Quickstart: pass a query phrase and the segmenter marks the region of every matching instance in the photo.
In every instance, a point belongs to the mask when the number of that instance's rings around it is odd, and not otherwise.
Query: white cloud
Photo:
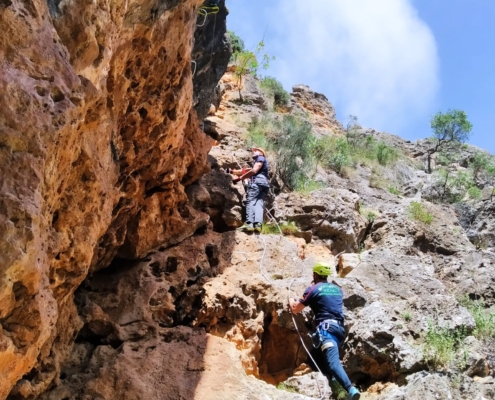
[[[270,8],[278,10],[271,18],[270,25],[267,50],[277,53],[277,60],[272,63],[269,73],[277,77],[288,87],[298,83],[304,83],[323,93],[335,104],[340,118],[355,113],[364,126],[395,131],[405,126],[414,119],[423,115],[432,105],[438,89],[438,59],[435,40],[429,28],[419,17],[409,0],[309,0],[305,1],[273,0]]]

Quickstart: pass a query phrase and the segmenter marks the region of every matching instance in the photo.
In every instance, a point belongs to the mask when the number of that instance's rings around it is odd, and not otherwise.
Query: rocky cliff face
[[[256,79],[247,77],[241,102],[231,71],[223,75],[230,52],[224,38],[226,8],[221,1],[219,13],[197,19],[200,0],[155,1],[147,0],[75,2],[0,0],[0,21],[6,32],[0,40],[1,61],[0,206],[0,398],[61,400],[68,399],[320,399],[327,384],[313,370],[295,328],[299,329],[307,346],[305,315],[293,319],[286,309],[287,296],[300,294],[311,280],[311,265],[321,259],[336,263],[333,280],[344,289],[348,336],[343,360],[347,371],[369,399],[494,399],[494,347],[471,336],[476,322],[458,300],[462,296],[484,299],[487,306],[494,306],[493,200],[486,192],[478,201],[465,202],[461,209],[427,201],[431,179],[417,167],[424,152],[424,143],[409,143],[393,135],[362,130],[403,150],[404,158],[393,168],[378,172],[364,162],[345,174],[318,168],[314,174],[327,188],[302,193],[273,191],[269,197],[267,219],[296,224],[290,235],[246,235],[233,230],[243,223],[242,185],[233,185],[224,168],[251,161],[245,143],[248,123],[271,108],[274,100],[261,90]],[[342,135],[344,131],[327,99],[304,85],[295,86],[288,106],[276,113],[306,115],[317,137]],[[456,356],[461,362],[439,372],[433,369],[423,353],[424,339],[431,320],[445,328],[467,332]],[[436,218],[429,225],[408,216],[411,202],[419,199]],[[401,188],[402,195],[390,193],[379,179]]]
[[[16,383],[11,398],[34,398],[60,379],[60,363],[65,360],[82,324],[74,303],[74,291],[88,275],[105,267],[116,257],[131,259],[143,257],[152,250],[178,243],[208,223],[208,215],[189,207],[184,188],[207,170],[206,157],[212,142],[201,130],[193,102],[191,54],[200,0],[154,1],[14,1],[0,2],[0,23],[3,33],[0,43],[1,130],[0,137],[0,256],[1,274],[0,297],[0,398],[5,398]],[[219,23],[216,35],[223,37],[226,25]],[[211,46],[210,53],[219,49]]]

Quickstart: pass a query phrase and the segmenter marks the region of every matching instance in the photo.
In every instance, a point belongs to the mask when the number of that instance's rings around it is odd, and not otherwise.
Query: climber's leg
[[[254,201],[254,218],[253,222],[255,225],[261,226],[263,221],[264,209],[264,200],[268,192],[268,187],[255,184],[258,187],[256,197]]]
[[[323,351],[326,362],[328,369],[331,374],[340,384],[348,393],[352,385],[346,373],[341,364],[339,354],[338,343],[332,339],[327,339],[322,345],[323,347],[328,346]]]
[[[252,224],[255,222],[256,206],[256,202],[258,197],[260,193],[260,186],[255,183],[250,182],[246,190],[246,224]]]

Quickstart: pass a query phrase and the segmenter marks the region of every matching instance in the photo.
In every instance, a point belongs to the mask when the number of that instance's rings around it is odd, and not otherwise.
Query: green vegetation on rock
[[[271,223],[263,224],[261,234],[270,234],[279,235],[281,231],[282,235],[291,235],[299,231],[298,227],[296,225],[293,221],[281,222],[279,224]]]
[[[466,296],[460,300],[461,305],[467,308],[467,309],[473,317],[476,325],[472,335],[480,339],[486,339],[495,337],[495,311],[487,309],[484,300],[472,300],[467,296]]]
[[[447,367],[455,358],[456,353],[466,335],[465,329],[462,327],[455,330],[439,326],[439,325],[428,320],[428,326],[423,347],[423,355],[426,362],[432,370],[438,370],[443,367]]]
[[[277,385],[277,389],[282,390],[293,393],[297,393],[296,389],[282,382]]]
[[[430,124],[433,134],[431,138],[432,144],[427,154],[427,172],[432,173],[431,163],[432,155],[446,148],[460,148],[463,142],[469,139],[472,125],[469,121],[465,111],[453,109],[455,110],[449,110],[445,113],[439,112],[432,118]]]
[[[301,181],[307,178],[311,167],[311,151],[310,147],[312,136],[312,125],[301,117],[290,115],[284,115],[280,117],[270,114],[266,114],[260,119],[254,118],[248,128],[248,143],[269,149],[275,154],[277,172],[284,185],[289,189],[293,190],[297,188]]]
[[[287,106],[290,99],[289,93],[285,90],[280,82],[276,79],[269,76],[267,76],[260,80],[260,86],[263,91],[268,95],[273,98],[275,107],[282,107]]]
[[[413,219],[430,225],[433,220],[433,216],[430,213],[425,210],[423,206],[420,202],[412,201],[409,206],[408,209],[409,216]]]
[[[231,45],[232,53],[231,61],[234,61],[234,55],[243,52],[245,49],[245,45],[243,40],[234,32],[230,30],[228,30],[226,34],[227,39]]]
[[[263,41],[260,41],[254,51],[245,50],[242,46],[238,46],[241,50],[233,53],[232,60],[235,66],[235,75],[237,80],[236,84],[238,89],[239,97],[241,102],[243,101],[242,92],[244,77],[249,74],[257,75],[258,68],[266,69],[268,68],[271,60],[274,60],[274,57],[270,57],[264,50],[265,45]]]

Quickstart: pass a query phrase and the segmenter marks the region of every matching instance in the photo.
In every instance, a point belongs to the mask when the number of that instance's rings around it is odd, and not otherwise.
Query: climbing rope
[[[263,269],[263,261],[265,256],[266,250],[266,242],[262,234],[259,234],[258,236],[263,242],[263,251],[262,256],[260,260],[259,267],[260,273],[268,282],[272,282],[272,280],[270,279],[264,274]]]
[[[198,27],[202,27],[205,25],[207,18],[208,15],[211,14],[217,14],[219,11],[219,7],[215,5],[216,6],[201,6],[198,11],[198,13],[199,15],[204,17],[204,19],[202,23],[197,25]]]
[[[197,65],[196,61],[192,60],[191,62],[194,66],[193,72],[192,73],[192,77],[194,77],[196,72],[197,66]]]
[[[320,369],[318,365],[310,353],[302,337],[295,319],[294,312],[293,314],[292,309],[289,305],[289,309],[292,317],[293,323],[298,334],[303,347],[310,358],[318,370],[319,374],[317,379],[316,380],[316,385],[320,394],[320,400],[322,400],[326,397],[327,387],[323,382],[324,388],[324,392],[322,395],[320,386],[318,383],[318,378],[320,378],[320,374],[325,379],[326,379],[324,375]],[[291,283],[289,284],[288,291],[288,304],[290,304],[289,302],[291,297],[291,287],[295,280],[296,279],[292,279]]]

